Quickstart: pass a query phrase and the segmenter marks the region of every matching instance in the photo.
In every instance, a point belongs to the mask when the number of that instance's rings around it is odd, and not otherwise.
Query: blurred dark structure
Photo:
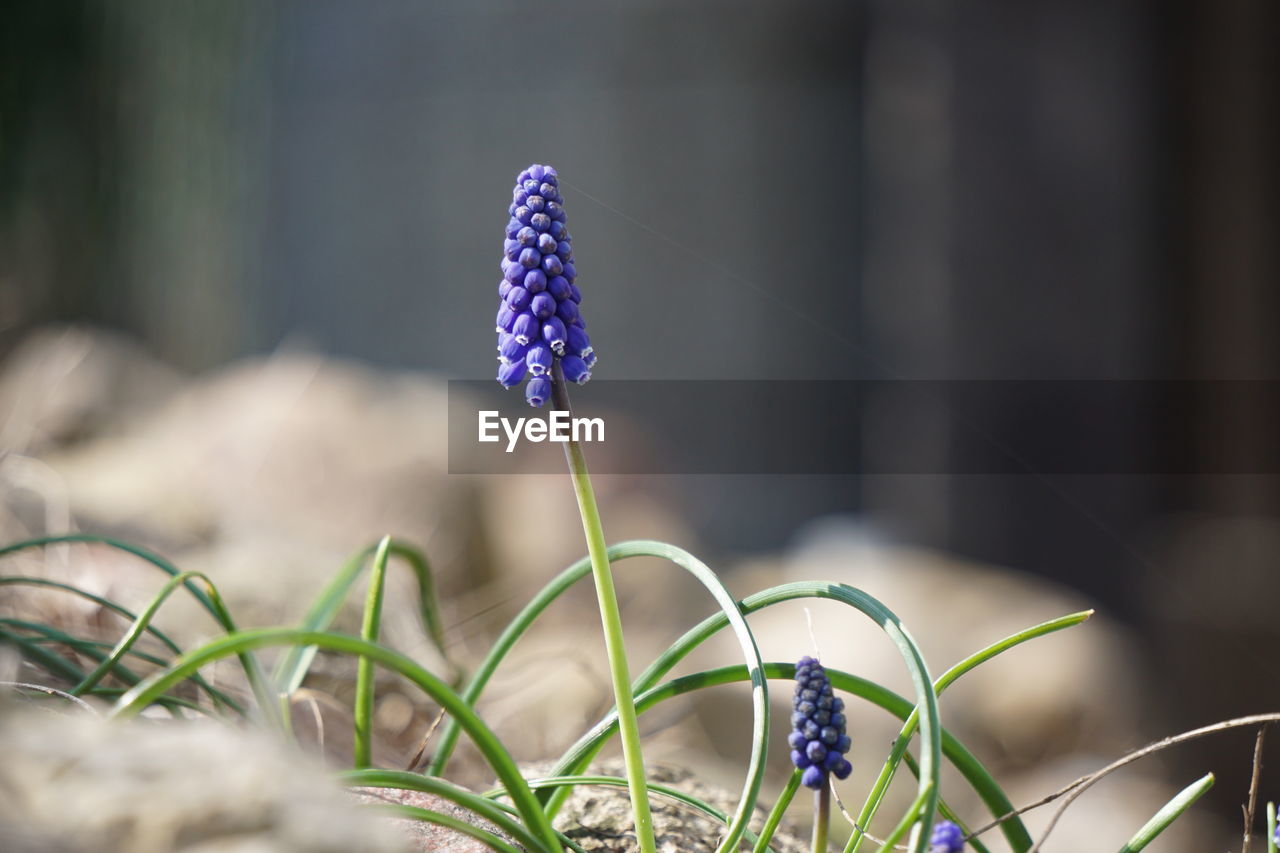
[[[1277,205],[1280,194],[1277,4],[1263,0],[939,2],[912,0],[586,4],[450,4],[135,0],[131,3],[22,1],[6,4],[0,38],[0,351],[37,324],[74,318],[126,329],[178,364],[199,369],[297,336],[325,351],[474,378],[487,372],[498,235],[510,177],[529,161],[553,161],[562,171],[603,368],[614,378],[814,377],[1039,379],[1276,378],[1280,371]],[[1280,676],[1262,651],[1280,637],[1263,604],[1280,594],[1277,478],[1026,477],[737,478],[691,480],[699,528],[722,550],[776,547],[810,516],[861,511],[903,537],[1054,577],[1079,588],[1143,628],[1153,647],[1152,682],[1168,693],[1158,730],[1276,706]],[[945,462],[951,443],[927,411],[867,412],[869,443],[849,453],[875,454],[875,424],[916,431],[921,456]],[[1239,437],[1242,448],[1280,436],[1280,411],[1256,411]],[[1138,447],[1160,424],[1113,423],[1108,428]],[[1198,617],[1206,583],[1220,587],[1220,608]]]

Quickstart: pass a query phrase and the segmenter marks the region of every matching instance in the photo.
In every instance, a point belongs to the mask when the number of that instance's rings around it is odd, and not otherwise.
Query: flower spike
[[[550,399],[554,363],[560,361],[567,382],[582,384],[588,380],[597,357],[587,337],[579,306],[582,296],[575,283],[574,255],[556,170],[548,166],[533,164],[518,175],[508,212],[510,217],[505,229],[501,265],[503,279],[499,286],[500,308],[496,322],[500,366],[497,380],[508,389],[529,378],[525,399],[534,407],[540,407]]]

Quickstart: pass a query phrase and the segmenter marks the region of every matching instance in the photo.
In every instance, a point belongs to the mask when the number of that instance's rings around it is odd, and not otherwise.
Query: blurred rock
[[[392,824],[357,806],[317,766],[264,734],[203,723],[172,724],[141,721],[122,724],[81,716],[6,713],[0,720],[0,791],[0,848],[10,853],[165,853],[172,850],[187,853],[346,853],[353,850],[381,853],[409,849]]]
[[[446,799],[418,791],[384,788],[355,788],[354,792],[360,801],[367,804],[386,804],[411,806],[442,813],[484,829],[515,845],[514,840],[495,825]],[[410,818],[397,818],[392,821],[410,840],[410,849],[417,851],[447,851],[451,853],[490,853],[492,848],[478,840],[437,824]]]
[[[148,354],[143,347],[130,338],[102,329],[78,326],[56,326],[33,332],[8,354],[0,374],[0,450],[33,455],[110,432],[135,413],[151,407],[176,392],[182,381],[182,374]]]

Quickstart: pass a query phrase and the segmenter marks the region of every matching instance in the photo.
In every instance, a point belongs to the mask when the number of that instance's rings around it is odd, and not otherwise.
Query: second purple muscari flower
[[[582,296],[576,286],[571,237],[565,225],[565,216],[556,169],[535,163],[519,174],[513,193],[501,267],[504,275],[497,288],[500,302],[496,323],[499,368],[497,380],[508,389],[529,378],[525,396],[530,405],[540,408],[550,397],[552,367],[559,360],[566,381],[581,384],[589,380],[596,359],[578,305]]]
[[[791,760],[796,767],[803,770],[802,784],[816,791],[824,787],[829,773],[842,780],[848,777],[852,768],[850,763],[844,756],[852,744],[845,730],[844,700],[834,696],[830,679],[816,658],[805,656],[798,661],[795,674],[796,684],[792,718],[792,731],[787,742],[791,747]]]
[[[957,824],[947,820],[940,820],[934,825],[930,839],[929,853],[962,853],[964,846],[964,833]]]

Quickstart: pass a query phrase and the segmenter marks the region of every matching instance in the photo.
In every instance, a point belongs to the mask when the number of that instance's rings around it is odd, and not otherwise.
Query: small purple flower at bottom
[[[964,846],[964,833],[957,824],[947,820],[941,820],[934,825],[930,840],[929,853],[962,853]]]
[[[793,765],[804,771],[801,780],[805,786],[817,790],[825,786],[829,772],[842,780],[848,777],[852,768],[850,763],[844,756],[852,744],[845,732],[844,700],[834,696],[830,680],[821,664],[814,658],[806,656],[798,661],[795,674],[796,685],[791,722],[793,729],[788,739]]]

